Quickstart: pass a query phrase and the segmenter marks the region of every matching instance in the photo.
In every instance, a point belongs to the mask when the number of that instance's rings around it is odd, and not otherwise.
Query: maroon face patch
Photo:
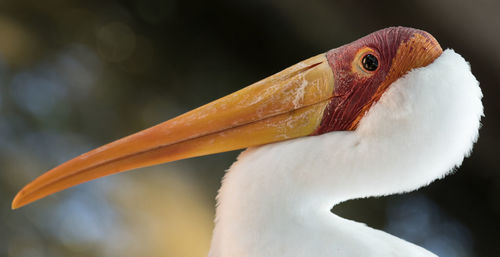
[[[441,54],[442,50],[436,40],[429,34],[420,30],[401,27],[392,27],[375,32],[349,44],[333,49],[326,53],[327,58],[334,75],[335,88],[333,97],[324,112],[320,127],[312,134],[317,135],[333,131],[354,130],[363,116],[393,82],[412,69],[428,65]]]

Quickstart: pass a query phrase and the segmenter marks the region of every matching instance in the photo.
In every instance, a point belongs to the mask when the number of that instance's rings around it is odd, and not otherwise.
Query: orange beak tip
[[[13,200],[11,205],[11,209],[14,210],[19,208],[23,206],[24,205],[20,203],[21,193],[23,191],[19,191],[21,192],[17,193]]]

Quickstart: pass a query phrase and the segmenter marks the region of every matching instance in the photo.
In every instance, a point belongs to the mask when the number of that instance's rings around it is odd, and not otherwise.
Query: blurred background
[[[224,172],[239,154],[234,152],[180,161],[100,179],[57,194],[18,210],[10,211],[10,204],[16,192],[33,179],[47,170],[88,150],[163,121],[241,88],[304,59],[352,41],[378,29],[395,25],[411,26],[425,30],[434,35],[444,48],[453,48],[470,62],[483,90],[486,116],[473,154],[456,173],[414,193],[373,199],[353,200],[336,207],[332,210],[341,216],[366,223],[422,246],[442,256],[497,256],[500,239],[500,173],[498,169],[499,121],[500,101],[494,99],[499,95],[500,67],[500,2],[495,0],[465,1],[444,0],[394,1],[336,1],[324,0],[184,1],[152,0],[78,1],[74,0],[18,1],[0,0],[0,256],[18,257],[67,256],[171,256],[175,257],[206,256],[213,226],[215,196]]]

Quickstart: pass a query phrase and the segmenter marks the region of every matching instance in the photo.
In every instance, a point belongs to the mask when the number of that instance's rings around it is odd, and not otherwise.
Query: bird
[[[294,257],[419,256],[437,256],[430,251],[385,232],[338,216],[331,212],[333,206],[351,199],[382,196],[413,191],[442,178],[459,167],[477,140],[483,115],[482,92],[468,62],[452,49],[443,50],[437,40],[426,31],[407,27],[390,27],[373,32],[357,40],[302,61],[240,90],[162,123],[92,150],[62,164],[43,174],[20,190],[11,204],[15,209],[72,186],[119,172],[188,158],[246,148],[226,172],[217,196],[215,224],[209,257]]]

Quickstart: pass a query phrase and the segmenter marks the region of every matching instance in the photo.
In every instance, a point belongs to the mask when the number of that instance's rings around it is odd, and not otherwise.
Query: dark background
[[[374,199],[354,200],[335,207],[334,212],[404,238],[443,256],[496,256],[500,235],[500,174],[498,170],[499,117],[498,84],[500,76],[500,1],[488,1],[331,1],[327,0],[301,1],[161,1],[157,0],[99,1],[0,1],[0,256],[25,257],[52,256],[205,256],[209,248],[216,192],[224,171],[235,159],[237,152],[227,153],[180,161],[109,177],[73,188],[15,211],[10,210],[10,201],[21,187],[50,168],[90,149],[163,121],[241,88],[307,58],[349,42],[381,28],[397,25],[409,26],[425,30],[434,35],[444,48],[453,48],[469,61],[484,93],[485,114],[479,140],[472,155],[455,174],[413,193]]]

